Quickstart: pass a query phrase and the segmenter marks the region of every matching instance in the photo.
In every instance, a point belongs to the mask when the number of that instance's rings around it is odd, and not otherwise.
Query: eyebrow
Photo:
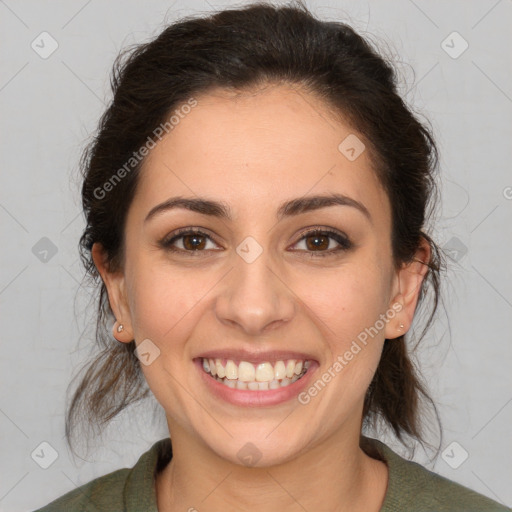
[[[371,223],[372,219],[368,209],[360,202],[348,196],[341,194],[324,195],[306,196],[287,201],[281,204],[277,211],[276,215],[278,222],[284,218],[331,206],[349,206],[355,208],[365,216]],[[205,198],[195,198],[173,197],[153,207],[145,218],[144,223],[148,222],[151,219],[173,209],[180,208],[230,221],[232,221],[232,216],[230,207],[226,203],[212,200]]]

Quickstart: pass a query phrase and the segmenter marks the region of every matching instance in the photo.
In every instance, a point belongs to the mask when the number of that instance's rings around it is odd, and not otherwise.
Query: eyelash
[[[299,239],[294,245],[308,237],[316,235],[326,236],[333,239],[339,244],[338,248],[325,251],[301,251],[309,253],[311,258],[331,256],[338,254],[341,251],[347,251],[354,246],[347,236],[339,232],[326,229],[314,228],[309,230],[302,232]],[[158,244],[163,248],[175,253],[190,253],[194,257],[198,257],[199,253],[206,252],[206,250],[186,250],[173,247],[172,244],[177,240],[187,235],[198,235],[205,237],[214,242],[211,236],[199,229],[193,228],[182,228],[161,240]]]

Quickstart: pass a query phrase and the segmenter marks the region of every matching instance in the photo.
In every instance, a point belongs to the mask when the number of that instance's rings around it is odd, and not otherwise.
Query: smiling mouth
[[[255,364],[245,361],[237,361],[230,359],[217,359],[200,358],[201,360],[203,371],[219,382],[230,388],[244,390],[249,390],[256,391],[276,389],[287,386],[295,382],[304,376],[311,364],[310,360],[293,359],[279,360],[272,363],[268,361]]]

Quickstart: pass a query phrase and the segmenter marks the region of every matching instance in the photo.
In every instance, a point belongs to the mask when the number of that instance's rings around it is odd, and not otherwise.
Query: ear
[[[429,242],[423,237],[421,237],[421,242],[411,262],[406,263],[397,271],[393,281],[393,298],[389,305],[390,310],[394,310],[396,313],[392,320],[386,324],[385,333],[385,339],[393,339],[404,334],[408,331],[412,323],[423,281],[428,271],[428,263],[431,257],[431,248]],[[403,323],[403,328],[399,327]]]
[[[116,319],[112,331],[114,338],[121,342],[129,343],[134,339],[130,312],[126,295],[125,280],[124,273],[121,271],[111,272],[107,263],[106,253],[102,245],[98,243],[94,243],[91,252],[94,263],[99,272],[107,290],[110,306]],[[124,329],[118,333],[117,328],[122,324]]]

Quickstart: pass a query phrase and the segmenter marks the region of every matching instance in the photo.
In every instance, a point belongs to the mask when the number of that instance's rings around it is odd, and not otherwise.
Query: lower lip
[[[269,390],[242,390],[229,387],[219,382],[210,375],[205,372],[202,365],[202,359],[198,358],[194,362],[200,373],[203,380],[212,394],[223,400],[235,405],[250,407],[268,406],[280,404],[288,401],[296,397],[308,384],[312,375],[318,366],[317,361],[312,361],[306,373],[299,379],[293,383],[280,388]]]

